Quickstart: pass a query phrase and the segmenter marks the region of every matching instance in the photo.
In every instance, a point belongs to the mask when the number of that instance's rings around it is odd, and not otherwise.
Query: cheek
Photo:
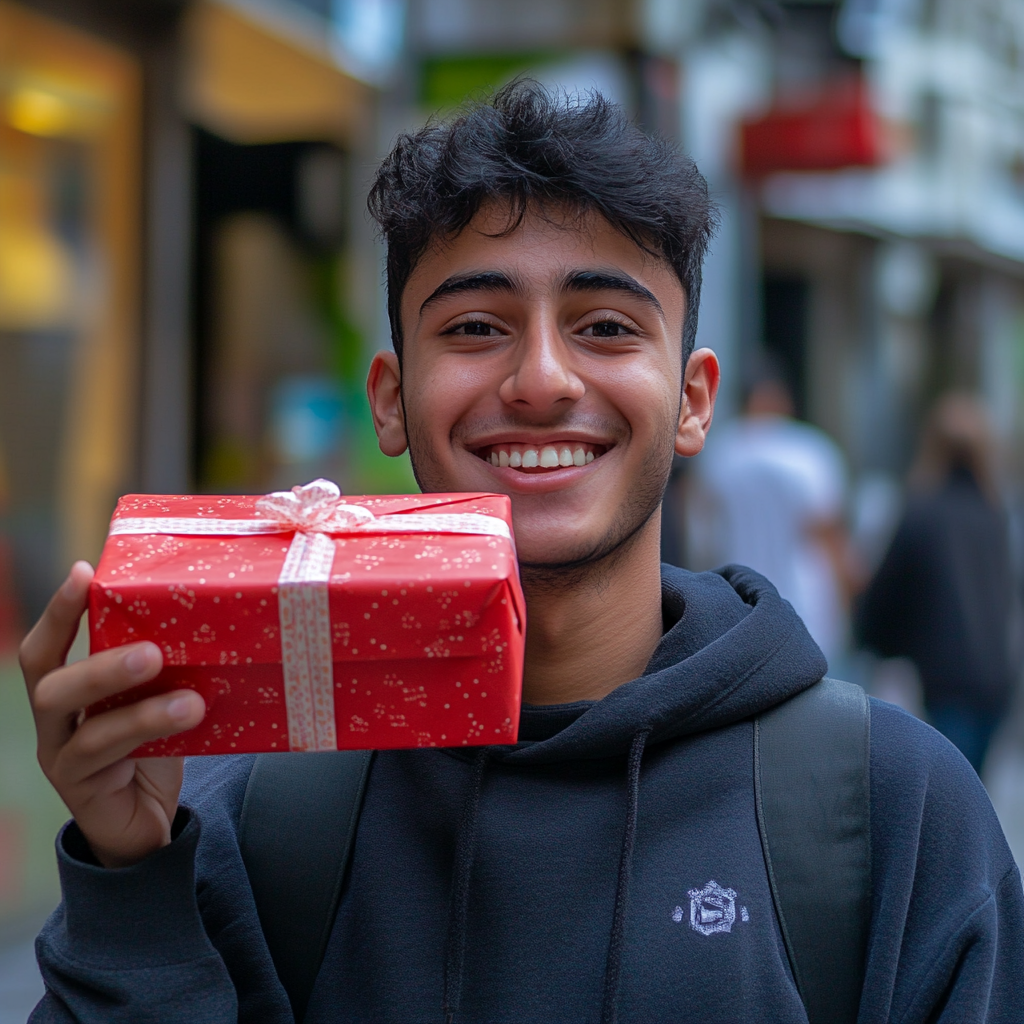
[[[420,435],[435,438],[446,438],[457,423],[497,393],[497,389],[483,367],[466,360],[452,359],[438,359],[427,365],[422,364],[410,367],[405,376],[405,404],[407,420],[410,429]]]
[[[603,394],[629,424],[634,439],[655,438],[660,442],[666,432],[674,436],[676,431],[681,393],[681,382],[678,377],[671,377],[671,368],[646,360],[638,360],[632,363],[620,362],[595,372],[591,378],[592,386]]]

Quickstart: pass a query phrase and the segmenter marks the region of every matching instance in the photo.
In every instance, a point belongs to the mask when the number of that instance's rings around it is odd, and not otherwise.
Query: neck
[[[552,585],[550,580],[532,580],[525,573],[523,581],[528,611],[523,698],[528,703],[542,705],[601,699],[622,684],[641,675],[663,634],[660,568],[660,513],[656,513],[626,546],[577,575],[565,586]]]

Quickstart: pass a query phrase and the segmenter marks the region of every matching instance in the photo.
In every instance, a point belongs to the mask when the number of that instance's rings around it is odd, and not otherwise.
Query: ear
[[[697,455],[702,449],[713,418],[714,407],[720,382],[720,367],[716,355],[709,349],[703,348],[693,352],[690,356],[685,370],[682,401],[674,451],[681,456],[690,457]]]
[[[397,457],[404,452],[408,445],[401,392],[401,369],[396,353],[389,351],[377,352],[372,361],[367,380],[367,394],[380,449],[386,456]]]

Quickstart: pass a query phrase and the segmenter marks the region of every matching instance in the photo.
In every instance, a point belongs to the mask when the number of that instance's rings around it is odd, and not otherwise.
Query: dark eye
[[[623,336],[630,333],[623,325],[613,321],[604,321],[593,324],[590,329],[594,337],[607,338],[611,338]]]
[[[476,336],[487,337],[491,336],[494,329],[491,325],[483,322],[469,322],[458,325],[451,333],[467,336]]]

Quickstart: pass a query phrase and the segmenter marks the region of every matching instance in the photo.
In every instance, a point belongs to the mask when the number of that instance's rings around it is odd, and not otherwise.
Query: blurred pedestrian
[[[818,428],[794,419],[794,401],[782,368],[768,357],[760,358],[749,380],[742,416],[713,435],[699,461],[699,494],[693,514],[706,520],[696,531],[708,565],[739,563],[751,567],[768,578],[795,609],[832,666],[845,650],[848,631],[848,602],[857,582],[844,519],[847,494],[847,472],[844,458],[836,443]]]
[[[995,484],[994,449],[985,411],[973,397],[952,392],[938,401],[925,424],[918,461],[911,474],[911,493],[903,518],[881,565],[865,593],[858,613],[858,633],[863,643],[883,656],[911,658],[920,673],[926,714],[932,724],[954,742],[980,774],[992,736],[1007,711],[1016,671],[1011,649],[1014,600],[1008,521]]]

